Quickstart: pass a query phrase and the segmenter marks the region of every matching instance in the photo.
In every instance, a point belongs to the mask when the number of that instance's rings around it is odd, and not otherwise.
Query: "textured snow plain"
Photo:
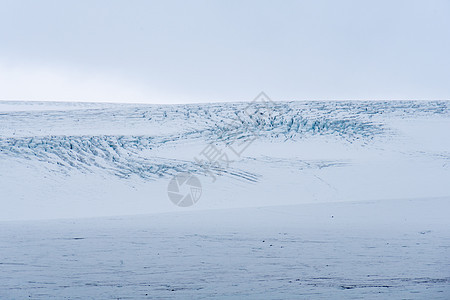
[[[366,299],[450,299],[450,101],[340,102],[295,102],[275,103],[268,114],[245,114],[248,103],[173,105],[147,105],[2,101],[0,105],[0,299],[81,299],[214,298],[327,299],[331,298]],[[188,172],[198,177],[202,185],[201,199],[191,207],[178,207],[169,200],[167,190],[170,179],[181,172]],[[226,165],[211,165],[209,171],[195,159],[211,144],[227,154],[231,161]],[[240,156],[232,155],[229,147],[250,137],[256,138]],[[261,103],[253,103],[256,112],[266,109]]]

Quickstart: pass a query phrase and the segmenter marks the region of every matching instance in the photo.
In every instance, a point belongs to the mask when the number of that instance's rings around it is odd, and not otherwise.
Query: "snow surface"
[[[450,101],[346,102],[287,102],[274,104],[267,116],[245,115],[246,103],[174,105],[170,106],[91,103],[4,102],[0,103],[0,258],[0,298],[12,299],[83,298],[263,298],[368,298],[449,299],[450,229]],[[192,207],[178,208],[168,199],[167,188],[170,179],[180,172],[190,172],[199,178],[203,187],[201,199]],[[211,166],[216,180],[194,159],[211,143],[229,155],[232,162],[227,166]],[[252,136],[258,137],[240,156],[232,156],[228,147]],[[260,103],[253,106],[264,111]]]
[[[448,217],[450,198],[409,200],[329,203],[271,207],[168,213],[142,216],[42,221],[3,222],[0,234],[0,298],[5,299],[149,299],[193,299],[215,298],[288,299],[448,299],[450,295],[450,232]]]

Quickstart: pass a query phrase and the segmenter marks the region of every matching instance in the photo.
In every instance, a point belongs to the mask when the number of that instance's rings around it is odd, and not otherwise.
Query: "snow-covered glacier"
[[[450,295],[450,223],[447,215],[450,210],[450,101],[332,101],[253,103],[232,103],[165,105],[1,101],[0,106],[0,222],[2,229],[0,236],[0,297],[5,298],[216,298],[374,298],[379,297],[448,299]],[[173,204],[168,191],[170,181],[179,174],[193,174],[201,184],[201,194],[193,206],[181,207]]]
[[[143,213],[166,212],[180,209],[167,200],[167,186],[170,178],[181,172],[193,173],[200,179],[203,189],[202,197],[192,209],[229,208],[318,202],[393,199],[448,196],[450,172],[450,115],[448,102],[353,102],[296,102],[274,103],[270,115],[259,118],[257,114],[244,114],[249,103],[181,105],[170,106],[117,104],[4,102],[0,105],[0,169],[4,206],[0,213],[0,219],[27,219],[102,216]],[[227,156],[227,162],[215,163],[201,155],[208,147]],[[236,141],[248,141],[240,155],[228,150]],[[253,103],[256,108],[265,104]]]

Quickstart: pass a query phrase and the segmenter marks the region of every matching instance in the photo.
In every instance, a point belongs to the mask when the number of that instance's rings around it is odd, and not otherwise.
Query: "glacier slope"
[[[167,185],[171,177],[181,172],[189,172],[199,177],[203,187],[203,194],[199,202],[189,210],[343,201],[450,196],[450,166],[450,122],[449,103],[444,101],[400,102],[296,102],[276,103],[269,117],[259,118],[257,114],[249,116],[243,113],[247,103],[183,105],[172,106],[78,103],[0,102],[0,180],[3,193],[0,220],[60,218],[65,217],[87,217],[164,212],[181,210],[170,202],[167,195]],[[222,151],[237,139],[244,139],[250,135],[258,137],[240,156],[231,156],[228,166],[211,166],[215,179],[195,159],[210,143]]]

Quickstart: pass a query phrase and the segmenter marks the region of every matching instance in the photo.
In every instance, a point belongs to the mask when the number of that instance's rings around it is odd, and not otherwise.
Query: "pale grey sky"
[[[124,1],[68,1],[0,0],[0,100],[62,100],[164,103],[234,101],[250,100],[262,90],[275,100],[346,99],[450,99],[450,1],[441,0],[403,1],[397,0],[355,1],[228,1]]]

